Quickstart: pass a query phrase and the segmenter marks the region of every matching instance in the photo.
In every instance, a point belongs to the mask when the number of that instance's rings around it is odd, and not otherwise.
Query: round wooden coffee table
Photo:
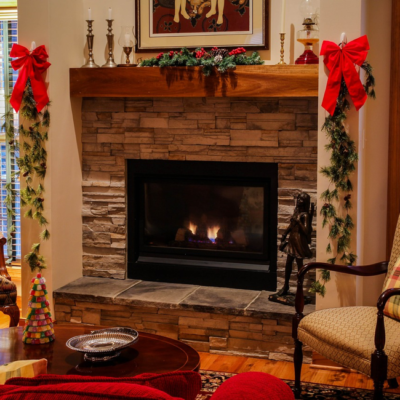
[[[75,336],[84,334],[105,327],[87,326],[55,325],[56,340],[52,343],[41,345],[29,345],[22,342],[23,327],[0,329],[0,365],[19,360],[40,359],[45,357],[48,361],[48,374],[120,377],[130,377],[145,373],[161,373],[177,371],[198,371],[200,366],[200,356],[193,348],[179,341],[152,334],[139,332],[139,341],[123,351],[119,357],[106,363],[93,363],[84,361],[83,354],[69,349],[66,345],[67,340]]]

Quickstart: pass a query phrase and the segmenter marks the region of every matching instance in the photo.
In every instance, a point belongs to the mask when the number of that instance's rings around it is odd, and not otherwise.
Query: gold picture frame
[[[228,48],[244,47],[248,50],[269,50],[269,10],[270,4],[269,0],[136,0],[136,18],[135,31],[137,42],[135,49],[136,53],[156,52],[184,48],[212,47],[214,46]],[[220,13],[221,5],[224,12]],[[215,13],[212,12],[213,5]]]

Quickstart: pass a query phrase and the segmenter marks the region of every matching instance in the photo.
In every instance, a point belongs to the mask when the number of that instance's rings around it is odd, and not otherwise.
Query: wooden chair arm
[[[399,295],[400,297],[400,288],[392,288],[384,291],[380,296],[377,304],[378,312],[383,312],[384,309],[387,302],[391,297]]]
[[[300,322],[304,316],[303,314],[304,308],[304,295],[303,288],[304,278],[307,272],[314,269],[325,269],[333,272],[337,272],[359,276],[373,276],[387,273],[388,267],[388,261],[365,266],[349,266],[315,262],[316,263],[309,263],[302,267],[298,273],[296,297],[295,300],[295,306],[296,312],[293,318],[292,331],[292,337],[297,340],[297,329]]]
[[[371,376],[377,377],[380,379],[385,379],[387,375],[387,356],[384,351],[386,339],[385,327],[384,320],[384,315],[383,311],[388,300],[393,296],[400,295],[400,288],[391,288],[393,289],[388,289],[381,294],[378,300],[377,306],[378,310],[377,317],[377,321],[375,333],[375,352],[371,356]]]
[[[299,278],[303,277],[309,271],[313,269],[321,269],[348,274],[360,276],[373,276],[382,274],[387,273],[388,267],[388,261],[382,262],[365,266],[351,266],[322,263],[317,262],[308,264],[302,267],[298,273]]]

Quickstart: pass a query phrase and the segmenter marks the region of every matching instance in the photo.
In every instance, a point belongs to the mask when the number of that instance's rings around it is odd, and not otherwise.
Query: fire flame
[[[195,225],[191,222],[189,224],[189,230],[193,233],[191,234],[195,234],[196,232],[197,226]]]
[[[217,234],[220,228],[219,226],[215,226],[211,227],[208,227],[207,231],[207,235],[209,239],[213,242],[215,242],[216,237],[217,239]]]
[[[218,231],[220,230],[220,226],[213,226],[207,228],[207,235],[208,239],[214,243],[217,237]],[[189,226],[188,228],[192,233],[194,235],[196,234],[197,226],[193,222],[189,222]]]

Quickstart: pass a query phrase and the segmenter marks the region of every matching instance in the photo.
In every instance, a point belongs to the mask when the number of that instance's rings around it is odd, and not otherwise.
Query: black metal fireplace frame
[[[260,290],[276,290],[277,247],[278,179],[278,163],[255,163],[147,160],[129,159],[127,163],[127,225],[128,229],[127,256],[128,278],[176,283],[181,283]],[[264,210],[270,210],[264,213],[264,254],[219,253],[214,251],[194,250],[187,251],[183,254],[182,250],[147,247],[143,242],[141,232],[144,225],[144,202],[143,183],[160,179],[161,178],[193,183],[213,182],[218,184],[259,186],[264,188]]]

